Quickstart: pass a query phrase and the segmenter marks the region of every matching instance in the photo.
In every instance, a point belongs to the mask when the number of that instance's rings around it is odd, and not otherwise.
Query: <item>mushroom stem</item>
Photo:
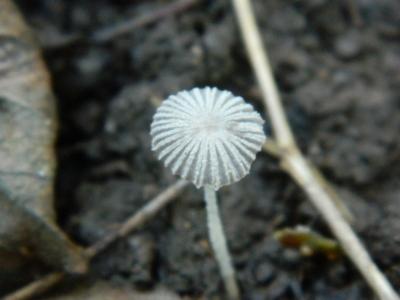
[[[224,282],[225,287],[230,300],[236,300],[240,299],[240,294],[236,279],[234,268],[233,268],[230,254],[228,250],[226,239],[223,229],[217,202],[216,192],[213,187],[209,185],[204,185],[204,192],[208,223],[209,235],[212,247],[218,263]]]

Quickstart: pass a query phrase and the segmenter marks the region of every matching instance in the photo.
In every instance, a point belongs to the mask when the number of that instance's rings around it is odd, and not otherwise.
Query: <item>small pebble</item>
[[[266,284],[270,282],[273,278],[275,276],[274,272],[274,268],[267,262],[262,262],[262,263],[255,267],[254,274],[255,279],[258,284]]]
[[[343,59],[351,59],[355,58],[360,55],[362,47],[361,38],[359,34],[355,31],[350,31],[340,36],[336,39],[334,47],[335,47],[335,51],[338,56]]]

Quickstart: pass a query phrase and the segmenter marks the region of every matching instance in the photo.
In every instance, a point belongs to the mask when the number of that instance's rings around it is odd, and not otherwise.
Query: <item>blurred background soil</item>
[[[171,14],[104,42],[93,40],[94,33],[123,21],[148,15],[172,2],[159,0],[111,1],[19,0],[18,4],[43,45],[45,57],[53,78],[60,119],[58,150],[57,208],[63,228],[79,243],[88,245],[100,239],[164,188],[176,180],[156,159],[150,149],[149,126],[157,104],[171,93],[195,86],[217,86],[243,96],[262,112],[261,96],[248,63],[229,1],[198,1],[177,14]],[[396,287],[400,288],[400,2],[396,0],[303,0],[260,0],[253,1],[291,124],[304,151],[338,189],[355,216],[355,228],[377,262]],[[276,160],[260,152],[249,176],[237,184],[222,189],[219,194],[230,247],[245,299],[330,299],[365,300],[374,298],[360,276],[346,259],[330,260],[322,256],[303,257],[296,250],[284,248],[272,238],[273,231],[286,226],[305,225],[322,234],[331,236],[322,219],[291,180],[280,170]],[[159,284],[192,300],[202,296],[208,299],[219,299],[223,294],[220,277],[208,243],[202,192],[190,186],[178,200],[140,230],[107,250],[93,262],[92,278],[128,283],[138,289],[148,290]]]

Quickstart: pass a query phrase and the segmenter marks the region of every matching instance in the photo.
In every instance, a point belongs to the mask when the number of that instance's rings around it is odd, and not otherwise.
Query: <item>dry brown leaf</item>
[[[67,294],[60,296],[50,296],[43,300],[180,300],[181,298],[172,292],[162,287],[157,288],[152,291],[146,292],[140,292],[133,289],[129,284],[118,284],[100,281],[92,284],[82,286],[76,289],[69,290]]]
[[[83,272],[86,267],[86,262],[80,248],[74,245],[55,224],[55,214],[53,208],[53,186],[55,166],[54,145],[56,130],[55,100],[50,87],[50,79],[35,41],[14,4],[8,0],[0,0],[0,277],[11,274],[14,268],[20,267],[28,257],[37,258],[48,265],[71,272]]]

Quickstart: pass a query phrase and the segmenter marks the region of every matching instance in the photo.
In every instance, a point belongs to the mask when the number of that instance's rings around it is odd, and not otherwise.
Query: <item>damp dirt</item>
[[[156,159],[150,148],[149,126],[157,104],[169,94],[188,87],[209,85],[231,90],[243,96],[262,113],[261,96],[248,63],[229,1],[200,1],[173,15],[169,14],[105,42],[92,40],[93,33],[128,19],[134,19],[162,8],[169,1],[68,1],[37,0],[17,2],[43,45],[45,57],[53,78],[60,122],[58,149],[57,208],[60,225],[79,243],[87,246],[104,236],[164,188],[176,180]],[[375,260],[396,287],[400,288],[400,30],[400,4],[397,0],[376,1],[366,0],[330,1],[326,0],[284,1],[280,0],[264,1],[254,1],[259,23],[292,127],[303,150],[337,188],[356,218],[354,226]],[[260,152],[250,174],[237,184],[223,188],[219,193],[222,215],[244,299],[283,299],[360,300],[373,299],[371,292],[350,262],[343,258],[331,260],[321,256],[304,257],[296,250],[284,248],[272,238],[275,230],[288,226],[305,225],[331,238],[329,230],[299,188],[280,170],[277,162],[267,154]],[[207,237],[205,214],[201,191],[189,186],[177,201],[138,231],[111,247],[94,261],[91,276],[103,281],[122,281],[142,290],[149,290],[160,284],[188,299],[223,299],[223,288]],[[267,121],[266,132],[271,132]]]

